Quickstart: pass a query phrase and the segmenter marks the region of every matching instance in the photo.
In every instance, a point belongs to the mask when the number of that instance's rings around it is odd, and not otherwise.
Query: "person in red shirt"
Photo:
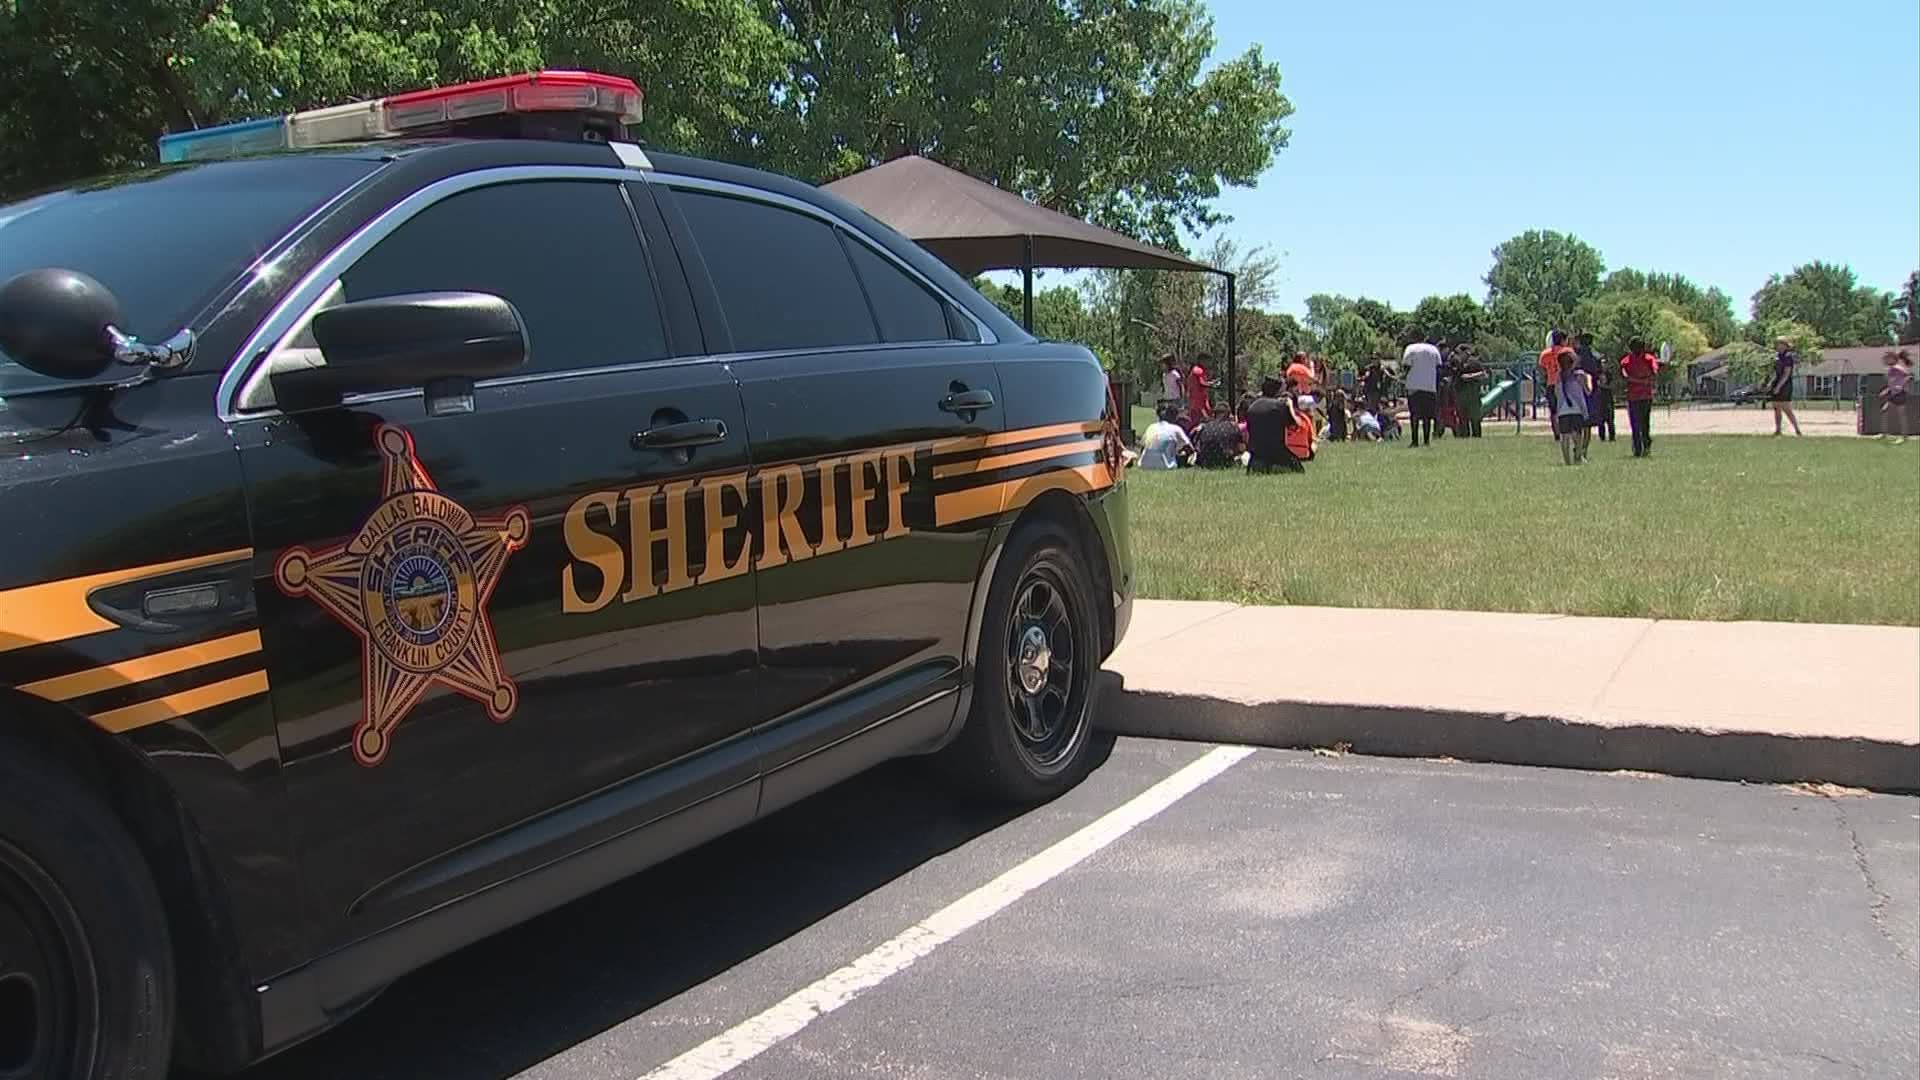
[[[1561,330],[1552,330],[1549,336],[1549,346],[1539,354],[1539,365],[1544,376],[1541,385],[1545,388],[1549,414],[1549,430],[1553,432],[1556,413],[1553,389],[1558,384],[1561,362],[1572,354],[1572,350],[1567,344],[1568,334]]]
[[[1206,363],[1211,361],[1211,355],[1203,353],[1198,356],[1189,373],[1187,383],[1188,412],[1195,425],[1202,423],[1211,418],[1210,390],[1219,384],[1216,380],[1210,380]]]
[[[1629,342],[1627,354],[1621,358],[1621,368],[1627,387],[1626,392],[1631,433],[1633,456],[1640,457],[1650,454],[1652,442],[1650,428],[1651,411],[1655,394],[1655,383],[1659,368],[1659,361],[1644,339],[1635,338]]]

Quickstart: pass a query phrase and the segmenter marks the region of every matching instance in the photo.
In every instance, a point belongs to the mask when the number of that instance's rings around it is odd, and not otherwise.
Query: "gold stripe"
[[[1064,490],[1076,494],[1085,494],[1111,487],[1113,480],[1106,464],[1102,462],[1078,467],[1056,469],[1033,476],[937,496],[935,506],[936,527],[1019,509],[1031,503],[1043,493],[1054,490]]]
[[[1077,433],[1089,433],[1100,430],[1101,424],[1077,422],[1022,429],[980,436],[966,436],[938,441],[932,445],[932,454],[941,455],[1008,445]]]
[[[95,714],[91,718],[95,724],[110,732],[118,733],[171,720],[268,691],[269,683],[266,671],[256,671],[155,699]]]
[[[238,550],[119,570],[0,591],[0,652],[38,644],[55,642],[117,628],[115,624],[95,613],[87,604],[87,595],[95,589],[148,577],[203,567],[252,557],[252,549]]]
[[[258,630],[217,639],[39,681],[19,687],[25,692],[53,701],[64,701],[109,689],[139,682],[259,651],[263,645]]]
[[[1102,440],[1096,438],[1082,441],[939,465],[933,468],[933,478],[938,479],[966,475],[1077,454],[1100,451],[1103,445]]]

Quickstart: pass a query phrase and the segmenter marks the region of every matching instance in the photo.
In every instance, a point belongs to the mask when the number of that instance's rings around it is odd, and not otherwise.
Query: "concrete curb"
[[[1564,717],[1269,700],[1246,702],[1205,695],[1127,689],[1121,674],[1103,670],[1097,727],[1118,735],[1233,743],[1288,749],[1347,746],[1355,753],[1396,757],[1447,757],[1471,761],[1605,771],[1634,770],[1700,778],[1768,783],[1821,782],[1894,793],[1920,793],[1920,746],[1871,739],[1789,735],[1662,726],[1602,725]]]

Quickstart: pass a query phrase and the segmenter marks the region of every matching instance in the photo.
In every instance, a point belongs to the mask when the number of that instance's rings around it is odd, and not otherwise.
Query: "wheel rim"
[[[76,972],[91,972],[91,961],[74,911],[43,871],[22,853],[0,840],[0,1080],[60,1075],[84,1075],[92,1066],[78,1037],[82,1030],[83,996]]]
[[[1006,692],[1017,745],[1030,766],[1041,774],[1056,771],[1072,758],[1085,732],[1085,677],[1078,616],[1061,572],[1044,562],[1029,569],[1015,590],[1009,625]]]

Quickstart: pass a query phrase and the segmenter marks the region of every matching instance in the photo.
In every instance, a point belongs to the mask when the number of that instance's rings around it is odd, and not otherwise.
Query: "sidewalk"
[[[1350,747],[1357,752],[1766,781],[1822,781],[1881,790],[1920,791],[1920,628],[1746,622],[1720,623],[1493,613],[1239,606],[1227,603],[1142,600],[1124,640],[1111,659],[1101,725],[1123,734],[1230,741],[1282,747]]]

